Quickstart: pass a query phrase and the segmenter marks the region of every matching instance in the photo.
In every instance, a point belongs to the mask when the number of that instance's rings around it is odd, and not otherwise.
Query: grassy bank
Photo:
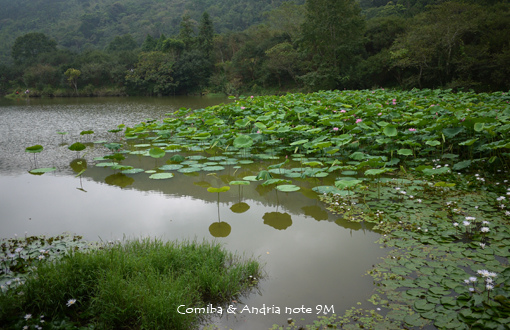
[[[258,263],[253,260],[242,260],[221,248],[219,244],[190,242],[178,243],[147,239],[129,241],[125,243],[112,243],[99,248],[73,251],[53,262],[41,262],[30,266],[31,275],[18,280],[14,279],[3,283],[0,298],[0,322],[6,329],[18,329],[37,325],[61,329],[70,329],[83,326],[96,329],[192,329],[208,314],[184,313],[185,308],[207,307],[210,303],[213,308],[221,307],[234,297],[240,295],[254,285],[252,278],[259,276],[260,270]],[[40,260],[45,258],[44,248],[29,253],[22,258],[23,247],[19,243],[15,249],[6,253],[13,260],[18,258]],[[38,253],[42,258],[33,255]]]

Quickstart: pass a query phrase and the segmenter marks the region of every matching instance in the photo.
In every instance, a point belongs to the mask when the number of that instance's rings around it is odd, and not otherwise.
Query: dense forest
[[[480,0],[445,1],[441,0],[308,0],[304,1],[258,0],[126,0],[121,2],[113,0],[0,0],[0,93],[8,94],[29,89],[32,95],[62,96],[81,95],[162,95],[219,92],[229,94],[319,90],[324,89],[356,89],[379,87],[472,89],[476,91],[510,90],[510,1]]]

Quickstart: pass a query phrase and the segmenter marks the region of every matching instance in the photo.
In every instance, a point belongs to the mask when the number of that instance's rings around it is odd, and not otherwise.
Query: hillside
[[[222,33],[228,31],[241,31],[252,25],[263,22],[265,12],[279,6],[284,0],[121,0],[0,0],[0,63],[11,63],[10,49],[17,37],[30,32],[41,32],[56,40],[59,45],[74,51],[80,51],[92,46],[102,49],[117,36],[131,34],[140,45],[148,34],[158,37],[161,33],[170,36],[177,34],[182,16],[186,14],[198,22],[204,10],[210,14],[216,33]],[[300,0],[295,3],[305,3]]]

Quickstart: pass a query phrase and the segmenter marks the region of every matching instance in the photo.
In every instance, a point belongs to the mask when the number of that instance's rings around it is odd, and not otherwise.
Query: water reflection
[[[66,231],[80,234],[89,240],[127,238],[150,235],[170,240],[207,239],[219,240],[228,250],[259,258],[268,276],[260,285],[260,294],[253,295],[242,301],[251,307],[272,306],[284,307],[334,305],[337,314],[370,297],[372,290],[372,279],[363,275],[384,251],[373,243],[380,236],[361,225],[343,220],[325,210],[317,200],[317,194],[310,189],[317,183],[297,178],[291,180],[302,189],[296,192],[284,193],[255,181],[223,193],[219,204],[217,194],[207,192],[207,188],[228,185],[231,181],[240,180],[283,160],[256,161],[252,164],[242,164],[240,169],[225,164],[225,171],[182,173],[172,170],[174,177],[167,180],[151,180],[146,173],[128,174],[96,166],[93,159],[112,153],[101,144],[89,144],[82,159],[61,143],[71,144],[79,138],[80,131],[94,126],[94,140],[115,141],[115,135],[108,131],[122,122],[129,126],[136,124],[143,118],[160,118],[166,113],[174,111],[171,106],[162,104],[157,100],[100,103],[98,99],[88,100],[56,100],[55,104],[37,99],[27,107],[10,108],[0,107],[0,114],[3,120],[0,124],[0,185],[4,193],[0,201],[2,216],[0,220],[1,236],[8,237],[22,233],[56,235]],[[288,316],[283,315],[243,315],[217,321],[220,328],[251,329],[270,328],[273,323],[283,324]],[[59,170],[40,176],[25,174],[31,163],[24,151],[24,147],[40,143],[46,146],[37,158],[41,166],[56,166]],[[145,170],[151,169],[161,172],[155,165],[155,159],[141,155],[127,155],[122,164]],[[311,322],[316,315],[299,315],[298,319],[302,317]],[[215,150],[206,150],[202,155],[213,156]],[[58,135],[57,131],[67,131],[68,135]],[[159,164],[173,156],[170,152]],[[321,178],[326,185],[332,178]],[[76,176],[85,169],[79,177],[79,189]],[[178,144],[171,151],[180,150]]]
[[[124,174],[120,173],[116,173],[111,175],[110,175],[105,178],[105,182],[110,185],[117,186],[123,188],[124,188],[133,184],[135,180],[135,179]]]
[[[291,217],[288,213],[274,212],[269,212],[264,214],[263,219],[265,224],[279,230],[283,230],[291,226],[292,225],[292,221]]]

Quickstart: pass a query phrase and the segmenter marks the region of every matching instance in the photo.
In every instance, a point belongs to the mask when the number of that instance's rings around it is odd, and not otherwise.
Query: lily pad
[[[174,174],[172,173],[155,173],[148,177],[151,179],[168,179],[174,177]]]
[[[295,185],[280,185],[275,188],[278,190],[284,192],[292,192],[300,190],[300,187],[299,187]]]
[[[54,171],[56,170],[56,167],[53,167],[49,168],[40,168],[34,169],[29,171],[29,173],[34,174],[42,174]]]
[[[177,170],[184,167],[184,165],[176,164],[172,164],[168,165],[164,165],[158,168],[161,170],[169,171],[176,170]]]

